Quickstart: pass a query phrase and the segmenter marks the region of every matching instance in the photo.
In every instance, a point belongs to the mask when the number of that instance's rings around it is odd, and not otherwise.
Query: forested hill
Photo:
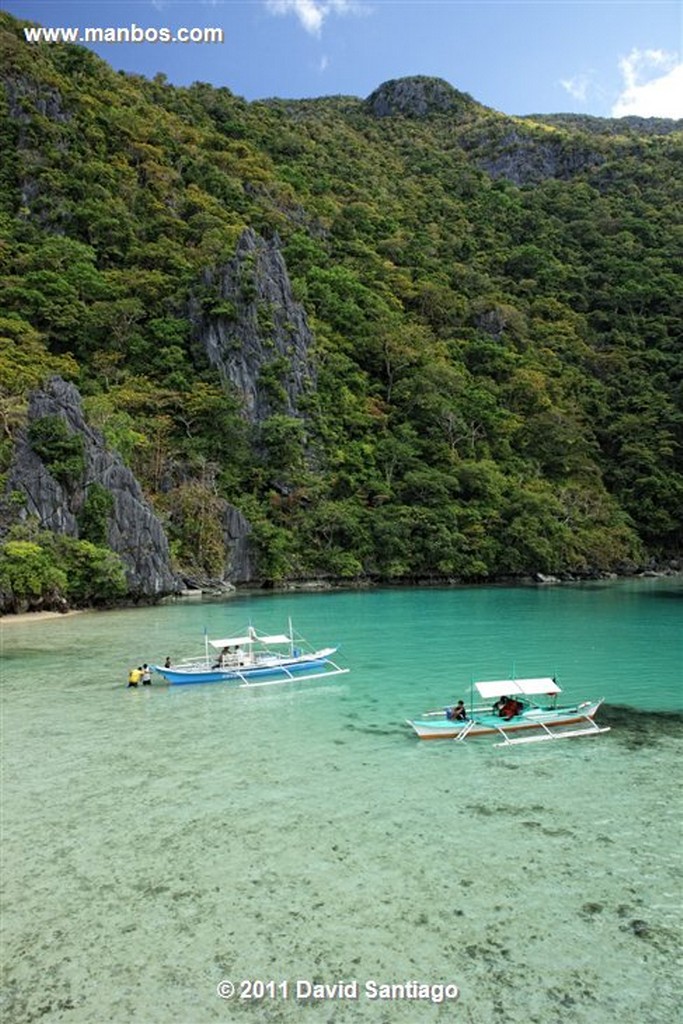
[[[169,538],[173,570],[192,578],[276,581],[295,578],[482,579],[529,573],[594,573],[681,554],[681,212],[682,122],[598,119],[567,115],[519,118],[496,112],[442,81],[421,77],[384,83],[367,99],[344,97],[247,103],[227,90],[198,83],[186,89],[115,72],[91,52],[74,46],[26,46],[19,22],[0,14],[0,261],[0,396],[3,431],[0,464],[5,490],[0,592],[16,586],[17,559],[40,556],[69,577],[74,561],[42,528],[69,533],[95,557],[114,545],[106,474],[87,473],[72,423],[44,411],[27,425],[28,397],[57,374],[81,393],[85,420],[106,445],[131,470]],[[17,450],[27,445],[56,481],[73,517],[40,523],[26,513],[39,507],[17,465]]]

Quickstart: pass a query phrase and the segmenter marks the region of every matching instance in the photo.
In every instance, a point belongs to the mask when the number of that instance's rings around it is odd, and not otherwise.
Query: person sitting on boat
[[[502,696],[493,704],[492,709],[493,714],[498,714],[501,718],[503,715],[503,709],[507,704],[509,700],[508,696]]]
[[[231,649],[228,647],[224,647],[221,652],[215,664],[212,665],[212,669],[223,668],[225,663],[226,656]]]
[[[514,698],[508,698],[499,713],[501,717],[508,721],[521,712],[523,706]]]
[[[467,720],[467,714],[465,706],[463,701],[459,700],[456,705],[453,709],[453,719],[463,721]]]

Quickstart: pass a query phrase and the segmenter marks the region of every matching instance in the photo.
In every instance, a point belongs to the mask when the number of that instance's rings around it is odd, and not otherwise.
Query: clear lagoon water
[[[193,602],[29,622],[0,620],[2,655],[2,892],[3,1024],[70,1022],[81,1024],[207,1024],[225,1022],[416,1024],[434,1021],[500,1024],[670,1024],[681,1013],[681,830],[680,741],[683,730],[683,579],[655,579],[554,587],[379,590],[315,594],[239,595],[223,603]],[[556,674],[567,699],[607,698],[598,720],[613,727],[602,737],[503,748],[484,737],[464,744],[419,742],[404,720],[469,694],[471,679]],[[248,624],[279,633],[291,615],[297,630],[317,645],[341,642],[340,660],[353,671],[328,681],[248,689],[214,685],[126,689],[130,666],[201,653],[204,634],[223,636]],[[231,998],[220,998],[216,987],[229,980],[237,989]],[[345,986],[314,1000],[312,985]]]

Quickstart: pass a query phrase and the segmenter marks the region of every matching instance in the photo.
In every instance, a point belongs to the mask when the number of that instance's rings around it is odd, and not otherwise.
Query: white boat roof
[[[255,630],[251,629],[247,635],[208,641],[214,649],[222,649],[226,647],[233,647],[244,646],[256,643],[265,645],[282,644],[291,644],[292,638],[284,634],[266,635],[258,635]]]
[[[539,677],[523,679],[487,681],[475,683],[476,688],[482,698],[487,699],[495,697],[518,695],[551,694],[560,693],[561,689],[552,677]]]
[[[260,643],[268,645],[269,644],[289,644],[292,642],[292,638],[285,634],[277,634],[273,635],[255,635],[255,639]]]
[[[251,635],[244,635],[246,636],[241,636],[208,641],[210,645],[216,649],[221,649],[225,647],[234,647],[247,645],[254,642],[254,637]]]

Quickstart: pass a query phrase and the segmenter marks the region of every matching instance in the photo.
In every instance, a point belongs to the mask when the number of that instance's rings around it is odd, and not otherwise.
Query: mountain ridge
[[[78,47],[30,48],[21,41],[19,23],[1,15],[2,91],[0,119],[0,244],[3,252],[0,387],[5,434],[0,449],[0,472],[8,473],[17,432],[25,425],[28,393],[58,372],[77,383],[87,418],[130,467],[166,529],[176,570],[187,579],[233,579],[246,565],[252,583],[317,578],[352,580],[480,580],[536,573],[573,575],[608,571],[681,554],[681,291],[675,237],[680,218],[680,131],[641,131],[630,122],[619,135],[573,114],[520,119],[492,111],[447,83],[423,75],[385,83],[364,100],[346,97],[248,102],[200,82],[185,88],[115,72],[95,55]],[[229,368],[233,345],[251,392],[249,413]],[[209,358],[203,332],[209,323],[218,331],[225,368]],[[15,517],[5,512],[0,529],[6,539],[21,531]],[[304,352],[309,389],[291,390]],[[227,531],[226,508],[242,519]]]

